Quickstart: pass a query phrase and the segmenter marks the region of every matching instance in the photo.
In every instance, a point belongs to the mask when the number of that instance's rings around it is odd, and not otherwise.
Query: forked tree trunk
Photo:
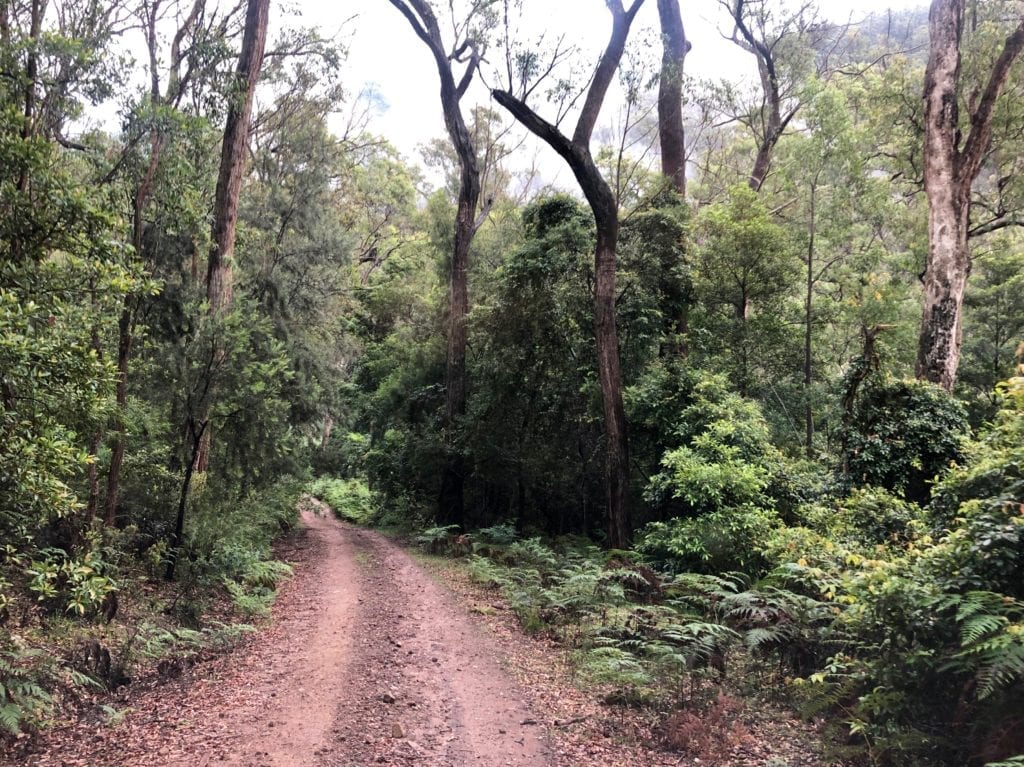
[[[973,110],[970,116],[970,130],[962,145],[959,111],[961,67],[960,48],[965,12],[965,0],[933,0],[929,16],[930,44],[924,91],[924,183],[929,205],[928,235],[929,249],[924,281],[924,304],[916,368],[918,378],[934,382],[950,392],[954,386],[960,356],[963,300],[970,269],[970,259],[968,243],[971,187],[980,170],[991,141],[992,117],[996,101],[1008,77],[1010,68],[1024,46],[1024,19],[1007,39],[989,74],[988,80],[979,97],[972,97]]]
[[[254,94],[262,65],[268,26],[270,0],[248,0],[242,45],[225,125],[213,213],[212,238],[207,270],[207,301],[212,318],[221,318],[233,304],[233,261],[239,200],[248,151],[248,143]],[[211,429],[208,425],[203,432],[195,462],[195,472],[204,472],[208,470],[211,435]],[[203,403],[204,412],[199,414],[199,421],[209,425],[212,400],[216,395],[216,385],[210,385],[211,397]],[[211,369],[212,376],[223,363],[226,351],[221,344],[215,351],[215,359]]]
[[[594,327],[605,430],[606,527],[609,545],[615,549],[629,546],[632,530],[628,500],[629,460],[627,428],[624,411],[616,320],[616,277],[617,243],[619,224],[615,196],[594,162],[589,145],[608,88],[619,65],[632,22],[644,0],[635,0],[627,11],[620,0],[605,0],[613,18],[613,28],[610,40],[597,66],[571,140],[555,125],[546,121],[510,91],[492,90],[492,96],[524,126],[554,149],[570,167],[594,214],[597,238],[595,250],[595,312]]]
[[[445,50],[438,22],[430,4],[424,0],[390,0],[391,4],[404,16],[418,36],[431,52],[441,81],[441,100],[446,130],[460,163],[460,181],[449,287],[448,339],[446,361],[446,398],[444,432],[447,454],[442,470],[439,506],[443,522],[463,526],[465,519],[464,499],[465,459],[456,441],[458,424],[466,412],[467,394],[467,377],[466,364],[468,333],[466,321],[469,309],[468,276],[471,244],[481,222],[477,217],[481,187],[475,148],[461,111],[460,102],[475,74],[479,61],[474,40],[459,41],[457,50],[450,54]],[[466,62],[466,69],[457,85],[453,69],[453,61]]]

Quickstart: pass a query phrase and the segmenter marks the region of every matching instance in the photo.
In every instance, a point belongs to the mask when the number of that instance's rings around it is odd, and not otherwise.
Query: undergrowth
[[[781,691],[807,716],[826,720],[836,756],[879,767],[949,767],[1020,764],[1024,741],[1024,438],[1024,378],[1006,384],[1004,410],[986,433],[965,448],[968,459],[934,484],[927,507],[880,487],[854,488],[843,497],[823,497],[794,510],[790,524],[760,516],[756,537],[721,535],[722,526],[683,523],[650,526],[634,552],[606,552],[582,542],[517,538],[510,524],[466,534],[444,527],[427,530],[421,542],[433,551],[468,556],[468,575],[480,585],[500,591],[527,631],[547,633],[571,648],[580,677],[613,688],[608,700],[666,708],[666,743],[699,742],[693,721],[679,713],[700,686],[722,685],[735,670],[764,687]],[[740,572],[714,571],[714,562],[736,564]],[[750,510],[738,507],[729,512],[746,519]]]
[[[307,492],[325,503],[342,519],[358,524],[368,524],[379,511],[380,505],[374,493],[369,488],[364,480],[358,478],[342,479],[325,476],[312,481],[307,488]]]
[[[176,583],[163,581],[168,542],[132,525],[118,529],[95,523],[86,531],[73,556],[58,545],[20,553],[9,546],[0,551],[0,727],[9,737],[44,726],[65,709],[105,705],[97,690],[114,690],[146,674],[174,675],[207,652],[225,649],[254,628],[245,621],[268,613],[279,581],[292,573],[288,564],[274,560],[271,543],[294,524],[300,483],[284,481],[242,499],[218,500],[197,492],[188,519]]]

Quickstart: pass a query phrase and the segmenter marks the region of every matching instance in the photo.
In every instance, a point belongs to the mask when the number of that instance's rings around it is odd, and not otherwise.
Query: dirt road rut
[[[104,767],[155,765],[163,767],[344,767],[379,764],[420,765],[427,767],[542,767],[550,763],[550,751],[539,715],[527,706],[525,693],[503,667],[499,647],[460,605],[399,547],[379,534],[342,523],[312,503],[302,513],[303,526],[286,555],[298,561],[294,578],[284,585],[274,611],[274,622],[243,648],[219,662],[198,665],[181,684],[163,685],[127,700],[122,726],[97,730],[78,724],[56,741],[62,745],[35,754],[21,764]]]

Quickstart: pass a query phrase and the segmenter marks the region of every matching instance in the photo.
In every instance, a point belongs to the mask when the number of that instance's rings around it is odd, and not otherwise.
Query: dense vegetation
[[[579,75],[555,77],[499,20],[502,3],[469,2],[448,65],[507,60],[509,81],[492,103],[447,121],[453,138],[424,143],[424,159],[445,181],[431,192],[420,171],[372,131],[367,104],[352,94],[341,47],[292,26],[267,43],[238,203],[234,258],[223,259],[219,161],[238,102],[248,3],[0,1],[0,730],[44,724],[56,693],[87,684],[122,685],[150,658],[231,640],[241,615],[264,614],[286,567],[271,558],[272,539],[293,524],[299,494],[313,492],[351,521],[408,529],[430,550],[468,556],[472,577],[502,591],[528,630],[549,632],[574,650],[582,674],[618,687],[620,702],[676,707],[689,681],[744,667],[802,711],[829,721],[833,748],[871,765],[983,765],[1024,753],[1024,312],[1021,222],[1024,103],[1019,2],[977,2],[966,25],[962,1],[935,0],[932,19],[960,7],[959,156],[970,160],[972,128],[989,121],[977,175],[968,179],[970,264],[953,357],[936,368],[936,233],[935,135],[921,89],[934,81],[923,9],[842,27],[776,2],[722,2],[723,23],[764,74],[759,85],[684,80],[687,174],[660,173],[643,161],[656,137],[654,84],[676,73],[636,52],[621,63],[622,131],[598,146],[546,132],[588,191],[584,198],[524,182],[506,125],[544,133],[526,98],[573,104]],[[607,368],[607,317],[598,322],[609,260],[604,190],[614,197],[612,272],[616,380]],[[93,108],[117,103],[120,128],[81,129]],[[143,46],[144,87],[130,77],[132,47]],[[627,478],[624,509],[614,509],[612,469]],[[428,20],[429,3],[392,1],[399,11]],[[464,316],[450,310],[462,277],[469,289]],[[430,24],[402,31],[433,46]],[[627,429],[612,439],[617,394]],[[227,267],[228,291],[210,286]]]

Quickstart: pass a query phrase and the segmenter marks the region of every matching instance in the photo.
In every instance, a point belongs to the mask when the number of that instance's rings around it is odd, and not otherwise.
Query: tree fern
[[[999,689],[1013,685],[1024,678],[1024,624],[1021,620],[1024,615],[1024,604],[1007,596],[991,592],[973,591],[963,595],[946,595],[936,603],[949,610],[955,611],[955,619],[960,629],[960,648],[941,666],[942,670],[973,673],[977,684],[976,698],[983,700]]]

